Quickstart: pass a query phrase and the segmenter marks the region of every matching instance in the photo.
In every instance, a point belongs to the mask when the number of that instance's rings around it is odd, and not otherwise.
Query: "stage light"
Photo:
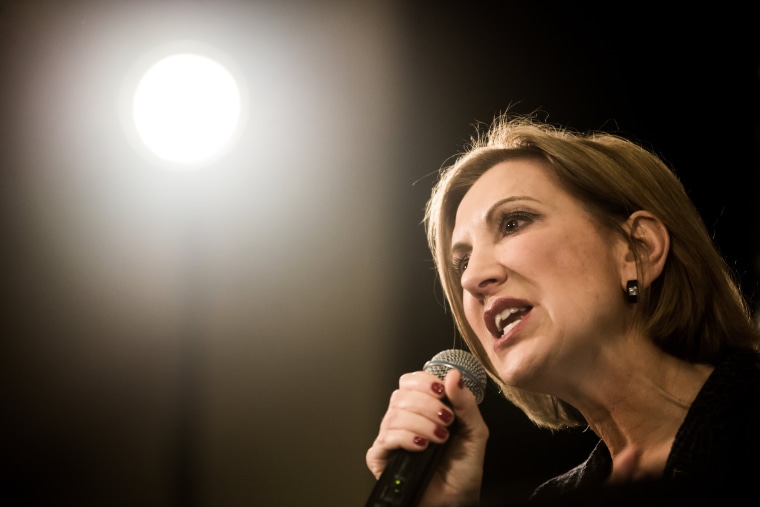
[[[135,147],[158,164],[174,169],[188,169],[202,167],[216,160],[232,146],[243,125],[244,113],[244,98],[243,87],[230,68],[211,55],[208,47],[197,45],[184,43],[150,53],[136,66],[129,87],[127,103],[122,105],[122,118],[126,114],[126,127]]]

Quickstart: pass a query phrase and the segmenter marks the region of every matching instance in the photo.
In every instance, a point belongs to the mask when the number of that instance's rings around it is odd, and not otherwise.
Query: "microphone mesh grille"
[[[487,376],[485,370],[478,360],[469,352],[461,349],[448,349],[440,352],[436,355],[424,365],[424,371],[436,375],[439,379],[443,380],[450,369],[455,368],[460,371],[465,385],[475,396],[478,404],[483,400],[487,380]]]

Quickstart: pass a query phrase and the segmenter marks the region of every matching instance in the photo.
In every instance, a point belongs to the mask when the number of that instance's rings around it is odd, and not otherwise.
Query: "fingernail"
[[[432,385],[432,390],[439,395],[444,393],[445,389],[443,384],[442,383],[434,382]]]
[[[427,444],[427,440],[426,439],[422,437],[416,436],[413,440],[414,444],[418,446],[423,447]]]
[[[434,433],[438,438],[443,439],[447,437],[448,436],[448,432],[445,428],[439,427],[437,427],[434,432]]]
[[[449,423],[453,418],[453,414],[447,410],[443,409],[441,409],[437,414],[440,419],[445,423]]]

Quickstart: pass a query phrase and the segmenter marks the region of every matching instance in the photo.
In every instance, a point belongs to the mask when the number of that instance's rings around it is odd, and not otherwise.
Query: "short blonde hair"
[[[478,339],[465,319],[461,281],[453,269],[450,247],[457,209],[467,191],[483,173],[500,162],[516,159],[538,160],[553,173],[562,188],[577,199],[603,228],[622,235],[637,249],[621,225],[637,210],[647,210],[659,218],[671,235],[671,247],[663,272],[649,287],[641,291],[637,308],[637,321],[656,344],[668,353],[688,361],[713,364],[728,350],[758,350],[760,338],[734,276],[717,250],[698,212],[676,175],[653,153],[621,137],[604,133],[581,134],[523,117],[511,118],[502,115],[494,121],[487,133],[473,138],[470,147],[449,166],[442,169],[426,208],[425,221],[428,241],[442,286],[458,329],[467,345],[484,365],[490,376],[507,398],[520,408],[538,425],[555,429],[586,424],[580,413],[568,404],[551,396],[528,392],[505,385],[498,377]]]

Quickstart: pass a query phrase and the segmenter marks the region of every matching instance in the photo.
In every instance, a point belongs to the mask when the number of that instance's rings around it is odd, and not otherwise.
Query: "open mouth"
[[[531,307],[526,306],[524,307],[510,307],[503,310],[499,313],[495,315],[494,322],[497,337],[505,336],[510,330],[516,326],[524,315],[530,311]]]

